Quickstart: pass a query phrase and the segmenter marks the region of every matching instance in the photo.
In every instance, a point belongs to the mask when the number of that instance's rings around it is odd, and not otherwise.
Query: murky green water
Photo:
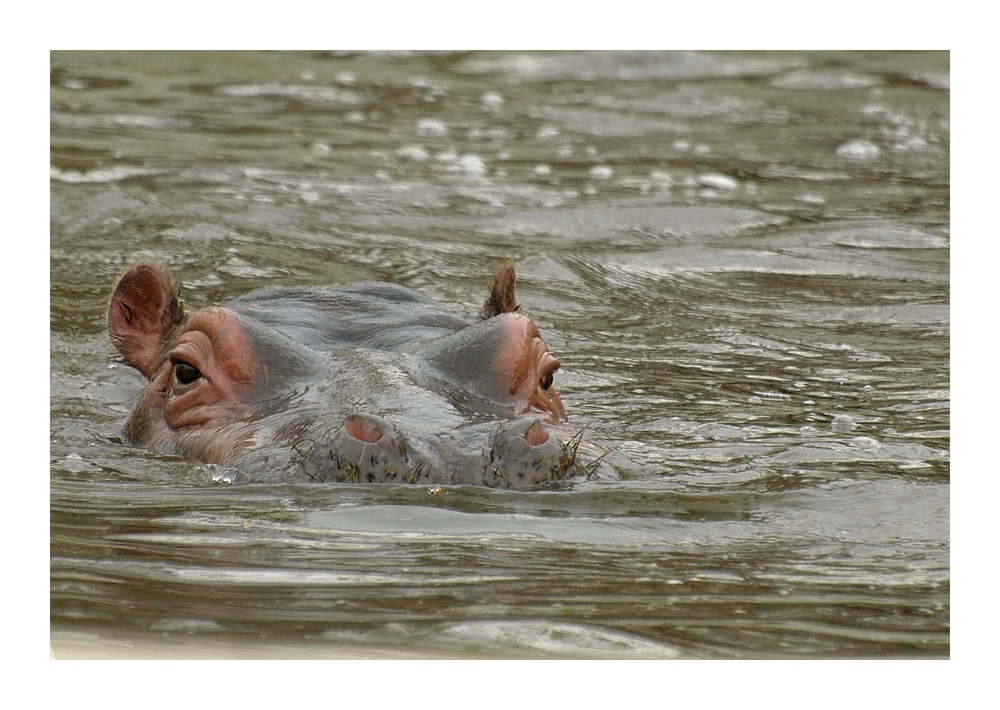
[[[950,651],[949,465],[949,58],[947,53],[436,54],[432,55],[53,53],[51,78],[51,629],[56,656],[117,655],[536,657],[943,657]],[[569,491],[512,493],[483,489],[242,484],[234,473],[123,448],[111,438],[142,383],[141,375],[115,363],[103,329],[107,295],[117,273],[138,253],[162,259],[181,277],[190,307],[216,303],[266,284],[338,284],[367,278],[401,283],[438,299],[475,306],[482,300],[491,256],[513,256],[518,263],[520,300],[561,362],[559,386],[573,433],[586,426],[585,445],[615,465],[623,480],[581,484]]]

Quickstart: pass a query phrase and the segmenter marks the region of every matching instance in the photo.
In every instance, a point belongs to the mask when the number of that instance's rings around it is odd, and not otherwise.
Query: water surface
[[[116,655],[381,657],[666,658],[947,657],[950,649],[950,286],[949,57],[947,53],[348,53],[56,53],[51,57],[51,467],[51,631],[56,656]],[[568,490],[514,493],[474,488],[247,484],[237,472],[125,449],[114,438],[143,377],[115,361],[105,333],[106,299],[116,275],[138,254],[161,259],[181,278],[189,308],[218,303],[263,285],[389,280],[445,301],[477,307],[484,295],[491,257],[517,260],[520,302],[563,365],[557,376],[572,435],[585,427],[584,446],[614,465],[622,480],[581,482]]]

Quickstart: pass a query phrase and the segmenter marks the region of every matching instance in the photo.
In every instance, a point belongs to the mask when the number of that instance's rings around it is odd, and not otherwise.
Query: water
[[[57,656],[361,657],[644,658],[948,657],[950,650],[950,111],[948,53],[538,53],[421,54],[56,53],[51,58],[50,603],[52,646]],[[113,437],[143,379],[114,360],[103,329],[107,297],[115,276],[138,253],[163,260],[181,278],[190,308],[220,302],[267,284],[339,284],[367,278],[397,282],[444,301],[479,306],[495,256],[517,259],[520,300],[563,365],[557,380],[573,433],[585,428],[583,445],[615,466],[622,480],[583,483],[567,491],[512,493],[477,488],[247,484],[238,472],[123,448]]]

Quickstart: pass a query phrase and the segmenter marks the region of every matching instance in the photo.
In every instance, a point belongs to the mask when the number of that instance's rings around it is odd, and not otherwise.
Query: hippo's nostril
[[[383,432],[370,420],[359,415],[350,415],[344,422],[344,428],[351,437],[357,440],[368,443],[376,443],[382,438]]]
[[[546,443],[549,439],[549,435],[539,422],[535,421],[524,433],[524,438],[530,446],[539,446]]]

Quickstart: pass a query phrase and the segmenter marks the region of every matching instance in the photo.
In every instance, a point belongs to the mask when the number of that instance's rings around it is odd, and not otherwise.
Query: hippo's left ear
[[[518,310],[515,298],[515,288],[516,280],[514,263],[513,259],[505,258],[495,262],[493,266],[493,276],[490,287],[490,292],[479,313],[481,320],[486,320],[499,314],[514,312]]]
[[[184,319],[184,306],[180,299],[179,288],[173,278],[159,266],[144,262],[131,267],[119,280],[111,297],[108,312],[108,331],[111,339],[128,364],[141,372],[149,379],[154,372],[169,334]]]

